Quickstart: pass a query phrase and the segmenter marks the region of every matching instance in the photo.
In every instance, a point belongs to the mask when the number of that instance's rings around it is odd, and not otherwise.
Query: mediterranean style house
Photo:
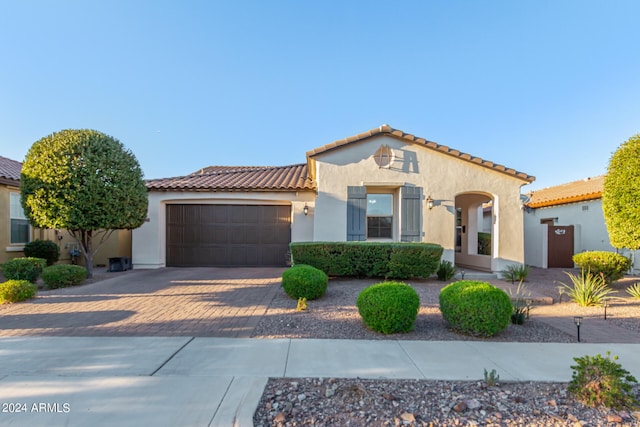
[[[604,218],[601,200],[605,176],[601,175],[555,186],[527,193],[526,198],[524,221],[525,231],[525,264],[543,268],[573,268],[572,255],[585,251],[606,251],[617,252],[610,242]],[[640,267],[636,260],[637,251],[617,251],[631,258],[633,272],[637,273]]]
[[[511,264],[522,264],[525,259],[521,187],[535,180],[533,176],[404,132],[384,125],[377,128],[307,151],[305,163],[286,166],[209,166],[186,176],[148,180],[149,203],[148,220],[139,228],[132,232],[132,260],[135,268],[155,268],[167,266],[282,266],[288,262],[288,243],[304,241],[381,241],[438,243],[444,247],[443,258],[463,267],[496,272]],[[490,250],[479,251],[479,232],[490,233]]]
[[[77,246],[71,235],[64,230],[53,230],[39,229],[31,227],[23,211],[20,201],[20,175],[23,163],[0,156],[0,225],[0,264],[16,257],[24,257],[24,244],[36,239],[51,240],[57,243],[60,248],[60,263],[71,263],[70,251]],[[108,257],[129,257],[131,252],[131,233],[127,230],[121,230],[114,233],[100,250],[94,259],[94,265],[108,265]]]

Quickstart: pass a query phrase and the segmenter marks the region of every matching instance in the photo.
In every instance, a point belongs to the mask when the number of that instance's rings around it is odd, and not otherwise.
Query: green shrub
[[[529,320],[529,313],[532,305],[531,294],[527,289],[522,280],[520,281],[514,293],[510,288],[509,290],[509,294],[512,305],[511,323],[519,325],[523,325],[528,318]]]
[[[54,264],[58,261],[60,254],[60,250],[57,244],[50,240],[42,240],[38,239],[27,243],[24,247],[24,253],[25,257],[32,257],[45,259],[48,267]]]
[[[631,408],[638,404],[637,400],[633,394],[632,386],[638,381],[616,361],[618,357],[610,358],[610,352],[607,352],[604,359],[599,353],[594,357],[586,356],[574,358],[578,365],[570,366],[573,370],[572,379],[569,384],[568,391],[573,394],[576,399],[586,405],[594,407],[601,406],[614,409]]]
[[[492,237],[491,233],[478,232],[478,255],[491,255],[491,243]]]
[[[503,279],[509,281],[513,284],[517,282],[525,281],[529,273],[529,267],[525,265],[511,264],[501,271]]]
[[[282,277],[282,285],[286,293],[292,298],[297,299],[304,298],[311,300],[322,297],[326,292],[328,284],[328,276],[322,271],[314,267],[307,265],[302,265],[298,264],[284,271]]]
[[[450,262],[443,259],[440,263],[436,273],[438,280],[443,281],[447,281],[452,279],[455,275],[457,271],[457,267]]]
[[[42,271],[42,279],[48,289],[54,289],[63,287],[76,286],[82,283],[87,278],[87,271],[84,267],[76,265],[68,265],[60,264],[47,267]]]
[[[409,285],[399,282],[383,282],[368,287],[361,291],[358,296],[356,304],[359,312],[365,324],[372,330],[386,334],[411,332],[419,311],[420,301],[417,292]]]
[[[30,282],[35,283],[43,270],[46,266],[46,260],[41,258],[31,258],[26,257],[22,258],[14,258],[2,264],[2,271],[5,278],[9,280],[26,280]]]
[[[449,284],[442,289],[439,296],[440,309],[444,318],[453,329],[461,333],[476,336],[488,337],[496,335],[508,326],[513,308],[509,297],[506,292],[486,282],[465,280]]]
[[[603,274],[607,284],[611,284],[617,280],[621,279],[631,266],[631,260],[624,256],[613,252],[599,251],[589,251],[573,255],[573,262],[583,270],[589,271],[595,275]]]
[[[0,284],[0,304],[20,302],[34,297],[37,291],[37,286],[33,283],[27,280],[9,280]]]
[[[425,243],[347,242],[295,242],[290,244],[291,254],[294,264],[304,264],[313,266],[332,276],[361,277],[380,277],[402,279],[413,277],[428,277],[436,272],[443,250],[440,245]]]
[[[561,282],[565,294],[567,294],[572,301],[581,306],[597,306],[601,305],[609,298],[611,294],[616,292],[607,285],[602,275],[596,275],[592,274],[588,271],[582,270],[580,276],[565,272],[570,278],[572,285],[570,286]]]

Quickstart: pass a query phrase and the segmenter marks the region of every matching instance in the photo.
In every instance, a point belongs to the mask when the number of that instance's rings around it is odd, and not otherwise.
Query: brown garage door
[[[291,213],[290,206],[268,205],[167,205],[167,223],[166,266],[284,266],[291,237],[290,224]]]

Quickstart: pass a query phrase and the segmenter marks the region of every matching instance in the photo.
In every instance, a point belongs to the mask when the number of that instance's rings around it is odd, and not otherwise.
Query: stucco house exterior
[[[543,268],[563,267],[568,268],[575,267],[571,258],[574,254],[586,251],[607,251],[616,252],[615,248],[611,245],[605,223],[601,200],[605,175],[600,175],[527,193],[524,218],[525,232],[525,264]],[[632,258],[633,264],[632,269],[637,273],[640,266],[635,262],[636,251],[620,250],[619,253]]]
[[[67,263],[71,261],[70,251],[76,246],[76,242],[66,230],[51,230],[34,228],[30,226],[20,203],[20,175],[23,163],[0,156],[0,264],[14,258],[24,256],[24,244],[36,239],[51,240],[57,243],[60,248],[60,263]],[[94,259],[94,265],[108,265],[108,257],[130,256],[131,250],[131,234],[129,230],[121,230],[114,233],[104,244]]]
[[[149,209],[147,222],[133,232],[132,255],[135,268],[156,268],[166,266],[199,266],[286,265],[289,241],[401,241],[438,243],[444,247],[444,258],[460,266],[489,271],[501,271],[506,265],[524,263],[524,236],[521,187],[536,179],[529,175],[384,125],[378,128],[313,149],[306,153],[306,163],[281,167],[211,166],[186,176],[148,180]],[[478,233],[487,227],[482,219],[490,215],[491,255],[478,255]]]

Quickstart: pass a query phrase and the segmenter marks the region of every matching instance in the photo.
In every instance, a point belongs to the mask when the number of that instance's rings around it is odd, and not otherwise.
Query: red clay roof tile
[[[204,168],[200,171],[186,176],[169,178],[153,179],[145,181],[149,191],[287,191],[315,191],[315,187],[308,178],[306,163],[294,165],[273,167],[257,166],[211,166]]]
[[[531,208],[537,208],[554,206],[564,204],[600,199],[602,194],[605,175],[594,177],[542,189],[527,193],[527,195],[531,199],[525,204]]]
[[[444,153],[463,160],[475,163],[484,167],[498,171],[530,183],[534,181],[535,177],[513,169],[509,169],[502,165],[492,163],[448,147],[437,143],[420,138],[397,129],[392,128],[388,125],[384,124],[382,126],[360,134],[335,141],[329,144],[311,150],[306,153],[308,159],[320,154],[336,149],[342,146],[361,141],[382,134],[387,134],[404,141],[418,144]]]

